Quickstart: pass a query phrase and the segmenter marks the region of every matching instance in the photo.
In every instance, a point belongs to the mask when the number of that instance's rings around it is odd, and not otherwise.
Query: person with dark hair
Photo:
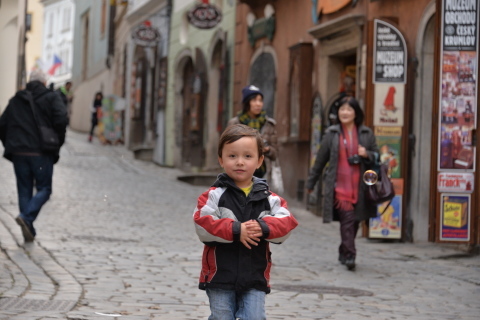
[[[364,114],[357,101],[352,97],[344,97],[335,115],[340,123],[331,126],[327,129],[313,167],[310,172],[306,185],[308,193],[312,192],[325,167],[326,171],[324,178],[324,193],[323,216],[324,222],[339,221],[340,225],[341,243],[339,247],[339,261],[350,270],[354,270],[356,257],[355,238],[360,222],[377,216],[377,205],[365,201],[364,193],[365,185],[362,178],[365,171],[372,168],[377,161],[379,151],[377,146],[375,137],[371,129],[363,125]]]
[[[37,218],[42,207],[49,199],[52,192],[53,165],[59,160],[59,151],[65,140],[67,121],[67,113],[59,95],[46,87],[46,75],[40,70],[36,70],[31,73],[25,90],[20,90],[9,102],[7,107],[0,118],[0,139],[5,147],[4,157],[13,163],[17,184],[19,214],[15,220],[21,228],[25,242],[32,242],[37,234],[33,224]],[[58,138],[58,145],[47,148],[40,137],[40,127],[52,129]]]
[[[69,121],[71,113],[71,104],[73,100],[73,94],[71,90],[72,85],[72,81],[67,81],[64,86],[61,86],[57,91],[61,98],[65,106],[67,113],[68,119],[68,123]]]
[[[265,297],[270,291],[270,271],[272,263],[270,247],[270,243],[282,244],[299,223],[289,211],[286,201],[278,195],[270,191],[265,180],[253,176],[254,171],[261,165],[263,158],[262,138],[257,130],[242,124],[236,124],[228,127],[221,135],[218,146],[218,160],[225,172],[218,175],[217,179],[211,187],[199,196],[193,216],[193,220],[197,235],[204,244],[201,272],[199,278],[199,288],[206,291],[210,304],[211,315],[208,319],[243,319],[266,320]]]
[[[98,125],[98,121],[99,119],[98,115],[101,110],[102,104],[103,95],[102,92],[97,92],[94,99],[93,104],[91,111],[91,127],[88,142],[92,142],[95,127]]]
[[[237,116],[231,119],[228,123],[227,127],[234,124],[244,124],[259,131],[262,138],[264,147],[263,150],[265,157],[261,167],[255,171],[254,175],[260,178],[264,178],[270,181],[271,177],[272,162],[276,160],[278,151],[276,129],[276,124],[275,120],[267,115],[265,110],[263,110],[263,94],[258,87],[251,85],[242,88],[242,111],[239,112]]]

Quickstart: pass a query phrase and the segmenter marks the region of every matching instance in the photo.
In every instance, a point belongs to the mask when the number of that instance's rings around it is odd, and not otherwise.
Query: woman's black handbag
[[[380,204],[385,202],[390,201],[382,213],[383,214],[390,204],[395,195],[394,187],[393,184],[388,176],[388,166],[385,164],[381,164],[379,168],[378,176],[378,180],[375,184],[371,185],[366,185],[365,192],[366,201],[373,202],[376,204]]]

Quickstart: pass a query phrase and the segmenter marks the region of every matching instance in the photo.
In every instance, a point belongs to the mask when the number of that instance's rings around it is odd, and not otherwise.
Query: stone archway
[[[437,156],[431,154],[432,124],[432,118],[433,102],[432,98],[434,79],[433,80],[434,68],[434,56],[435,22],[434,20],[435,6],[433,5],[427,9],[420,27],[419,38],[417,42],[418,76],[416,77],[413,116],[413,121],[412,134],[415,140],[414,151],[412,154],[411,165],[412,170],[409,178],[410,190],[408,209],[411,219],[408,223],[406,231],[408,240],[421,242],[428,241],[429,228],[430,175],[430,171],[431,156]]]

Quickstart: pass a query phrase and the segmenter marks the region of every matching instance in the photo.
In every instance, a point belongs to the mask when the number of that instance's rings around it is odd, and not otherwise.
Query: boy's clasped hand
[[[240,240],[248,249],[252,249],[250,245],[258,246],[258,242],[260,241],[260,237],[263,235],[261,227],[258,221],[254,220],[250,220],[241,224],[241,229]]]

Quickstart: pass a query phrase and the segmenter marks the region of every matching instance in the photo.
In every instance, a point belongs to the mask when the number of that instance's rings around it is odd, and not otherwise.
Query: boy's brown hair
[[[241,124],[235,124],[226,128],[222,134],[219,140],[218,149],[218,156],[222,158],[222,153],[224,145],[232,143],[244,137],[251,137],[255,138],[257,143],[258,157],[263,156],[263,143],[262,138],[260,134],[257,130],[245,125]]]

